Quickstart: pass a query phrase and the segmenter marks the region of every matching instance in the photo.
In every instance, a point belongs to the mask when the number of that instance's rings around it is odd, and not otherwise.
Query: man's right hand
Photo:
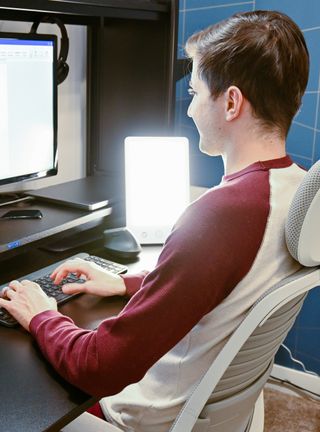
[[[105,297],[106,296],[121,295],[125,295],[126,291],[125,284],[121,276],[113,274],[105,270],[101,267],[94,263],[86,261],[80,258],[76,258],[67,261],[55,269],[51,275],[52,280],[56,284],[60,284],[65,277],[70,273],[74,273],[78,277],[85,279],[85,283],[70,283],[63,285],[62,289],[64,293],[70,294],[79,293],[87,293]]]

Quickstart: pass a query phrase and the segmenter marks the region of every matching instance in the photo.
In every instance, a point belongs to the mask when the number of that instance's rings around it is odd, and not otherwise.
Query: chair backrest
[[[209,402],[216,402],[234,395],[240,391],[248,387],[263,375],[273,361],[274,356],[293,324],[302,306],[306,294],[302,294],[287,303],[274,313],[261,327],[257,327],[249,337],[235,357],[218,383],[208,401]]]
[[[244,320],[223,348],[207,372],[197,385],[170,430],[172,432],[183,432],[208,430],[216,432],[245,432],[254,404],[270,373],[275,353],[285,338],[301,308],[308,290],[320,284],[320,271],[317,267],[320,263],[320,230],[316,227],[320,219],[320,160],[308,172],[297,191],[290,207],[286,224],[286,237],[288,248],[292,256],[304,266],[314,266],[310,268],[304,267],[269,290],[255,303]],[[223,417],[229,417],[225,423]]]
[[[320,208],[320,159],[310,169],[298,189],[289,210],[286,226],[286,239],[288,248],[292,256],[304,266],[315,266],[320,264],[320,232],[319,228]]]

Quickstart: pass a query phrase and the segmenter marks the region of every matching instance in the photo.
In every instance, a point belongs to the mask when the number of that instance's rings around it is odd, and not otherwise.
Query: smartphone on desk
[[[34,209],[21,209],[17,210],[12,210],[7,212],[1,216],[1,219],[41,219],[43,215],[42,214],[40,210]]]

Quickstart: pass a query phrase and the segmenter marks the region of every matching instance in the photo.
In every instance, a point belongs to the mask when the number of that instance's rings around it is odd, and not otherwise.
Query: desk
[[[58,432],[63,426],[71,421],[96,401],[95,399],[72,386],[62,379],[44,359],[30,335],[21,328],[11,329],[0,327],[0,373],[1,393],[0,416],[1,422],[0,431],[5,432]],[[66,304],[61,306],[60,311],[69,316],[81,327],[91,329],[95,328],[102,320],[119,312],[125,303],[124,298],[100,298],[88,295],[82,295]],[[128,266],[131,273],[144,269],[151,269],[155,263],[161,248],[153,246],[144,247],[140,259]]]

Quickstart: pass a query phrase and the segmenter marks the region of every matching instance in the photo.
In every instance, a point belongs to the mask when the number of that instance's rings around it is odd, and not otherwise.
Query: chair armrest
[[[85,412],[82,414],[62,429],[61,432],[123,432],[122,430],[115,426],[89,413]]]

